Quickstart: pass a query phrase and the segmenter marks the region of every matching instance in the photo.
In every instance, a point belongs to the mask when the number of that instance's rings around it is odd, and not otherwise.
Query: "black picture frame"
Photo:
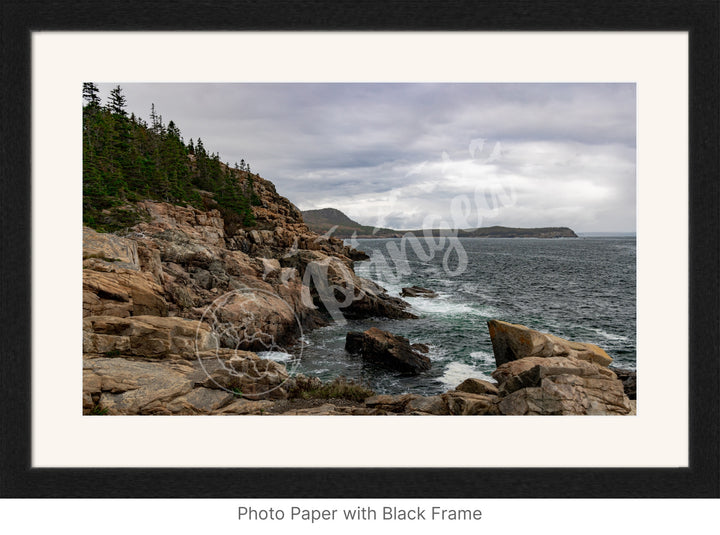
[[[3,337],[0,377],[0,497],[131,497],[234,498],[333,497],[553,498],[720,497],[720,380],[720,326],[718,280],[720,272],[718,134],[718,104],[720,4],[716,0],[546,1],[399,1],[362,3],[355,1],[184,1],[64,2],[13,0],[2,3],[2,89],[0,214],[2,218],[0,303]],[[31,463],[31,215],[31,33],[38,31],[246,31],[250,30],[327,31],[627,31],[687,31],[689,35],[690,132],[689,149],[690,174],[689,401],[689,468],[551,468],[533,469],[507,468],[382,468],[364,469],[286,468],[268,469],[122,468],[32,468]]]

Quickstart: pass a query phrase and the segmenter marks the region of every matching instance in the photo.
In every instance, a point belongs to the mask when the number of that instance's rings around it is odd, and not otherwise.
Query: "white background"
[[[264,34],[36,33],[33,39],[33,466],[39,466],[516,466],[597,466],[672,467],[687,466],[687,35],[683,33],[545,33]],[[157,81],[268,82],[310,81],[499,82],[637,82],[638,116],[638,417],[421,417],[131,417],[89,418],[81,415],[81,177],[81,85],[83,81],[128,83]],[[673,399],[668,403],[667,381],[673,382]],[[395,448],[377,448],[378,440]]]
[[[686,533],[692,531],[711,534],[717,524],[716,514],[718,502],[713,500],[498,500],[494,499],[476,500],[250,500],[233,499],[213,500],[164,500],[25,500],[0,502],[3,526],[13,533],[76,534],[86,532],[101,533],[105,535],[150,534],[199,535],[302,533],[366,535],[370,533],[428,535],[437,535],[444,532],[482,534],[622,535],[636,533],[657,535]],[[341,520],[313,523],[287,520],[274,522],[251,522],[238,520],[238,506],[283,508],[289,512],[291,506],[320,509],[353,508],[360,505],[378,508],[385,506],[407,507],[479,508],[482,512],[481,521],[455,522],[426,521],[408,522],[379,521],[353,522]]]

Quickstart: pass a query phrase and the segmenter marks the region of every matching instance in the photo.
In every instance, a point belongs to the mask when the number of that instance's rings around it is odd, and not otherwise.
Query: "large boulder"
[[[413,318],[418,317],[408,311],[409,304],[400,298],[389,296],[383,288],[371,281],[357,276],[352,269],[352,261],[346,257],[332,255],[316,250],[305,250],[301,249],[279,259],[282,267],[295,269],[305,288],[306,301],[327,312],[336,320],[344,318],[351,319],[359,319],[371,317],[384,317],[396,319]]]
[[[455,388],[458,391],[476,394],[499,395],[499,393],[497,385],[485,380],[474,378],[468,378]]]
[[[603,350],[594,344],[569,341],[550,334],[540,332],[524,326],[497,320],[489,320],[488,324],[496,365],[500,366],[508,362],[529,357],[542,357],[565,356],[587,361],[603,366],[607,366],[612,362],[612,358]]]
[[[416,394],[404,394],[394,395],[382,394],[369,397],[365,401],[365,406],[372,409],[378,409],[393,413],[401,413],[405,412],[407,405],[412,402],[423,397]]]
[[[221,346],[230,348],[257,351],[282,351],[300,335],[300,327],[292,306],[274,293],[262,290],[242,289],[225,295],[205,310],[203,319],[211,325],[213,330],[219,334]]]
[[[242,398],[236,400],[220,410],[217,411],[213,414],[230,415],[262,415],[273,407],[274,403],[268,400],[250,400]]]
[[[255,353],[222,349],[200,351],[193,360],[165,359],[146,359],[131,355],[100,355],[89,353],[84,355],[83,384],[83,407],[85,414],[181,414],[250,413],[246,407],[241,411],[238,407],[240,399],[248,398],[252,401],[263,400],[263,404],[250,406],[266,408],[273,403],[267,399],[275,400],[288,398],[284,384],[288,377],[288,372],[282,364],[259,358]]]
[[[284,387],[285,382],[289,380],[289,375],[284,365],[268,359],[262,359],[252,352],[240,351],[219,366],[205,366],[206,376],[196,383],[200,386],[212,389],[220,389],[228,392],[232,392],[239,396],[254,400],[261,399],[283,399],[288,397],[287,391]]]
[[[447,396],[439,395],[433,396],[425,396],[415,397],[406,404],[404,408],[406,413],[420,415],[428,414],[431,415],[446,415],[450,414],[447,402]]]
[[[163,288],[157,283],[152,275],[148,273],[121,268],[113,268],[102,265],[94,261],[91,269],[83,269],[83,316],[110,315],[122,317],[144,315],[168,316],[168,305],[163,296]],[[103,272],[99,269],[109,269]]]
[[[197,351],[209,350],[217,347],[217,337],[206,324],[197,321],[176,317],[141,316],[124,318],[109,316],[92,316],[83,319],[83,353],[111,355],[129,355],[148,358],[163,358],[171,356],[187,359],[194,359]]]
[[[209,414],[217,410],[236,399],[236,397],[233,393],[222,390],[199,387],[192,390],[186,394],[180,396],[167,403],[165,407],[171,414],[182,414],[186,415],[195,414]]]
[[[482,394],[478,394],[459,391],[450,391],[442,395],[448,408],[449,415],[489,415],[498,414],[497,404],[498,400],[497,396]]]
[[[471,393],[459,391],[450,391],[439,395],[429,396],[421,396],[416,394],[384,395],[373,396],[365,400],[365,406],[372,409],[380,410],[387,413],[418,415],[487,415],[498,414],[497,404],[498,400],[497,396]]]
[[[507,415],[625,415],[631,411],[631,405],[623,390],[623,386],[614,373],[606,367],[573,357],[529,357],[518,360],[507,362],[496,369],[492,375],[500,384],[499,390],[502,397],[498,406],[500,413]]]
[[[133,361],[123,358],[100,358],[84,359],[84,408],[96,407],[104,413],[112,415],[145,414],[173,414],[167,407],[168,401],[190,393],[193,388],[193,382],[188,375],[194,370],[188,363],[163,363],[140,361]]]
[[[347,333],[345,349],[351,353],[359,354],[365,359],[404,372],[416,374],[427,371],[431,368],[431,362],[429,358],[414,350],[411,346],[407,338],[373,327],[363,332],[356,332],[352,331]]]

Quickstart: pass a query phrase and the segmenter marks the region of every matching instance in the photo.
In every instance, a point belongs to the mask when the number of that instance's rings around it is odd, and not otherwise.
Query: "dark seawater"
[[[587,237],[575,239],[487,239],[467,238],[456,240],[454,249],[448,252],[448,244],[431,254],[424,239],[420,241],[419,256],[409,242],[404,243],[404,253],[393,257],[407,260],[395,265],[389,251],[403,246],[400,239],[358,240],[358,247],[372,256],[370,261],[356,263],[356,274],[376,281],[396,297],[404,286],[418,285],[439,292],[438,299],[407,298],[420,320],[389,320],[378,318],[332,325],[305,334],[302,358],[296,371],[328,380],[340,375],[363,382],[380,393],[412,392],[426,395],[450,390],[469,377],[487,378],[496,367],[486,322],[492,318],[521,324],[568,339],[594,343],[606,350],[617,366],[635,369],[636,355],[636,239],[632,237],[609,238]],[[412,342],[429,344],[433,369],[426,374],[410,376],[379,368],[344,352],[345,335],[350,330],[364,330],[372,326],[405,336]],[[458,269],[458,251],[468,259],[465,270]]]

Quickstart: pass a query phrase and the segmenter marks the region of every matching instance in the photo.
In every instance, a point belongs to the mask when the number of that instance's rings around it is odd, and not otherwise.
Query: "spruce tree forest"
[[[254,177],[244,160],[231,166],[221,161],[219,154],[208,152],[199,138],[186,144],[177,125],[172,120],[165,124],[153,105],[150,111],[150,124],[133,114],[127,115],[126,99],[120,86],[115,86],[104,106],[100,99],[98,86],[87,81],[83,86],[83,218],[84,225],[101,232],[118,232],[137,223],[143,218],[135,206],[135,201],[156,200],[205,210],[215,208],[220,210],[227,225],[250,227],[256,225],[251,206],[260,204],[260,200],[254,190]]]

